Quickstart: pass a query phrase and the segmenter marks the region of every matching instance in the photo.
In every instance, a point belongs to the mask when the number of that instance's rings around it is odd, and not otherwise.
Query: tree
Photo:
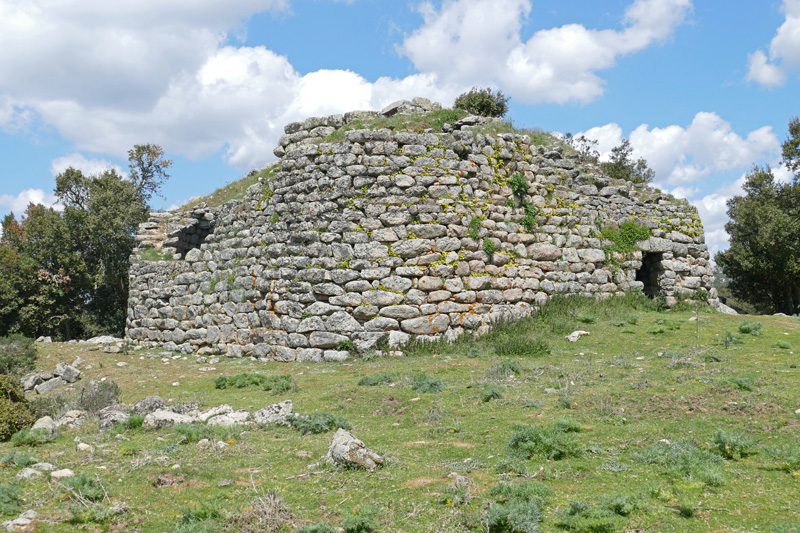
[[[796,116],[790,120],[788,125],[789,135],[782,146],[782,158],[784,163],[790,171],[794,173],[796,179],[800,178],[800,119]]]
[[[21,333],[28,336],[51,335],[61,338],[69,337],[70,328],[85,297],[88,283],[82,257],[67,246],[70,240],[69,229],[60,213],[51,208],[30,204],[18,223],[12,213],[3,220],[4,235],[0,243],[0,336],[10,333]]]
[[[628,139],[623,139],[620,145],[612,149],[609,162],[601,163],[601,168],[610,178],[621,179],[635,183],[647,183],[651,182],[655,175],[654,170],[650,169],[645,158],[640,158],[635,161],[632,159],[633,149]]]
[[[753,305],[759,312],[770,313],[779,312],[794,314],[800,312],[800,183],[785,184],[777,182],[770,168],[755,167],[746,177],[743,196],[735,196],[727,201],[729,221],[725,228],[730,237],[730,248],[716,254],[715,260],[726,276],[731,277],[730,290],[734,296]]]
[[[468,93],[463,93],[457,97],[454,103],[454,107],[458,109],[462,109],[472,114],[489,117],[502,117],[508,112],[508,98],[499,90],[495,93],[489,88],[480,89],[474,86]]]
[[[129,178],[132,183],[137,194],[141,196],[145,203],[149,202],[153,194],[159,194],[160,188],[170,176],[167,172],[173,162],[164,158],[164,150],[158,145],[152,144],[136,145],[128,151],[129,169]]]
[[[3,235],[0,239],[0,336],[17,332],[30,336],[49,335],[62,339],[108,333],[122,335],[125,323],[128,292],[128,261],[135,244],[135,235],[139,224],[147,220],[149,209],[148,202],[166,180],[171,162],[163,158],[164,152],[158,145],[137,145],[130,152],[130,178],[124,178],[111,169],[94,176],[84,176],[81,171],[70,168],[57,176],[55,193],[65,208],[63,213],[38,205],[30,205],[18,222],[12,213],[2,219]]]

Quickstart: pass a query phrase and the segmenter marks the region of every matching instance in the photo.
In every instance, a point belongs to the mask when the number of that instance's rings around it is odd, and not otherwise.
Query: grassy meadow
[[[284,426],[215,429],[199,424],[147,431],[138,426],[140,420],[102,432],[93,421],[43,442],[30,438],[0,444],[0,510],[7,520],[33,508],[40,519],[33,531],[114,531],[173,532],[256,531],[324,531],[495,532],[534,531],[800,532],[800,370],[800,320],[792,317],[727,316],[688,304],[664,311],[644,297],[631,296],[604,302],[555,298],[530,320],[498,326],[481,339],[409,346],[403,357],[366,355],[343,363],[266,363],[239,358],[200,364],[192,357],[148,357],[148,350],[111,354],[82,345],[39,344],[39,367],[45,369],[82,357],[84,377],[64,400],[74,400],[83,383],[104,378],[120,385],[122,402],[130,404],[152,394],[174,403],[197,402],[201,409],[223,404],[252,412],[289,398],[297,414],[328,414],[386,460],[375,472],[333,467],[320,462],[336,429],[320,424],[309,434]],[[74,470],[81,481],[68,484],[41,477],[16,482],[15,475],[32,460]],[[290,378],[225,380],[226,388],[216,388],[215,378],[242,374]],[[201,438],[224,442],[224,447],[199,447]],[[565,338],[576,329],[589,332],[574,343]],[[77,441],[91,445],[92,451],[78,451]],[[291,385],[262,388],[261,381]]]

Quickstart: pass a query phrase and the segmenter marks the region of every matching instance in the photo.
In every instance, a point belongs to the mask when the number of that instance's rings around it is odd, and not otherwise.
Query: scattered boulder
[[[131,415],[125,407],[118,404],[115,404],[104,408],[97,412],[96,416],[98,417],[98,425],[99,429],[104,430],[112,428],[116,424],[126,422]]]
[[[250,423],[250,413],[244,410],[241,410],[216,416],[208,420],[207,425],[211,426],[230,427],[237,425],[246,425]]]
[[[63,414],[59,419],[55,421],[56,428],[60,428],[64,427],[71,428],[76,428],[81,426],[89,417],[89,412],[82,410],[70,410]]]
[[[586,331],[578,330],[573,332],[566,337],[570,342],[577,342],[580,338],[581,336],[590,335],[590,333]]]
[[[110,344],[124,341],[123,339],[110,336],[98,336],[89,339],[84,342],[90,344]]]
[[[134,413],[141,415],[148,415],[158,410],[162,410],[166,408],[166,404],[162,398],[155,396],[149,396],[134,404],[133,409]]]
[[[26,480],[41,476],[42,472],[36,469],[30,467],[26,467],[21,470],[16,474],[15,479],[18,480]]]
[[[353,467],[363,468],[372,471],[379,465],[383,463],[383,459],[378,455],[367,447],[363,442],[356,438],[347,430],[340,428],[336,433],[329,447],[326,457],[327,461]]]
[[[37,338],[35,342],[42,343],[52,343],[52,338],[49,336],[41,336]]]
[[[211,419],[215,417],[233,412],[233,408],[227,404],[222,405],[210,408],[202,412],[196,417],[199,422],[206,422]]]
[[[32,429],[46,429],[51,436],[57,429],[57,426],[55,421],[49,416],[44,416],[36,421],[32,427]]]
[[[258,424],[265,424],[263,425],[274,424],[289,425],[287,417],[293,413],[293,404],[291,400],[286,400],[282,402],[270,405],[258,411],[253,414],[253,420]]]
[[[58,481],[72,477],[76,476],[73,470],[64,468],[66,469],[55,470],[51,472],[50,476],[52,480]]]
[[[175,424],[190,424],[196,421],[196,418],[190,416],[163,409],[158,409],[146,415],[142,426],[147,429],[157,429],[171,426]]]
[[[55,377],[53,378],[42,382],[34,387],[37,394],[45,394],[57,388],[67,384],[67,381],[60,377]]]
[[[3,522],[1,526],[3,530],[11,532],[20,531],[29,531],[31,525],[38,515],[35,510],[27,510],[21,514],[18,518]]]
[[[77,444],[76,449],[81,452],[92,454],[94,453],[94,447],[86,443],[81,442]]]
[[[81,371],[74,367],[65,363],[58,363],[55,370],[54,375],[59,376],[68,383],[74,383],[79,379],[81,375]]]

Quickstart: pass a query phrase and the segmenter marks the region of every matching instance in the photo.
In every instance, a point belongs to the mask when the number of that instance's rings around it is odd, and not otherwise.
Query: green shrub
[[[62,413],[74,408],[75,406],[72,400],[69,396],[62,394],[56,394],[43,397],[36,397],[31,399],[28,404],[36,419],[46,416],[50,416],[55,419],[59,417]]]
[[[790,342],[781,340],[782,341],[778,341],[775,343],[775,347],[781,349],[789,349],[793,348]]]
[[[470,220],[468,227],[468,231],[467,235],[471,238],[476,241],[480,238],[480,230],[482,227],[482,222],[480,218],[474,215]]]
[[[234,388],[238,389],[247,388],[252,386],[261,388],[266,391],[272,391],[275,395],[287,392],[292,390],[296,391],[297,387],[291,375],[287,374],[283,374],[268,376],[257,374],[243,373],[233,376],[220,376],[214,379],[215,388],[220,389],[229,389]]]
[[[523,227],[528,231],[533,231],[536,226],[536,217],[539,212],[537,207],[533,205],[529,204],[524,204],[524,212],[525,214],[523,218],[520,222]]]
[[[576,316],[576,321],[586,324],[594,324],[597,320],[597,316],[591,313],[581,313]]]
[[[760,322],[755,322],[745,321],[739,324],[739,328],[740,333],[745,334],[749,334],[754,336],[758,336],[761,334],[761,330],[764,325]]]
[[[644,503],[644,499],[642,495],[638,493],[628,492],[621,492],[612,495],[605,501],[604,506],[616,514],[622,516],[627,516],[637,510],[642,508]]]
[[[573,432],[577,433],[582,431],[581,425],[577,422],[568,417],[562,417],[557,419],[554,425],[554,427],[564,432]]]
[[[394,379],[391,374],[383,373],[369,376],[364,376],[358,383],[359,386],[375,386],[386,383],[393,383]]]
[[[485,384],[481,392],[480,397],[481,401],[485,403],[494,400],[501,399],[503,396],[503,388],[496,385]]]
[[[12,450],[0,457],[0,466],[7,466],[11,465],[23,468],[30,466],[39,462],[37,459],[29,454],[23,452],[19,452],[15,450]]]
[[[719,454],[728,459],[743,458],[755,454],[758,441],[754,438],[741,431],[734,430],[732,431],[727,431],[720,429],[714,435],[711,440]]]
[[[682,440],[669,443],[665,442],[654,443],[635,456],[640,462],[666,467],[668,475],[673,478],[700,482],[710,486],[722,485],[725,481],[725,476],[723,470],[723,459],[717,454],[699,448],[692,441]]]
[[[2,374],[0,377],[0,398],[3,398],[13,402],[25,402],[25,397],[23,388],[19,378],[13,375]]]
[[[96,413],[101,410],[118,402],[120,394],[120,388],[112,379],[105,381],[91,381],[81,389],[76,402],[78,408],[92,413]]]
[[[210,439],[214,436],[213,431],[213,426],[210,426],[202,424],[175,424],[170,431],[180,437],[180,444],[190,444],[198,442],[203,439]]]
[[[515,361],[503,361],[503,362],[487,369],[486,376],[491,379],[504,379],[514,375],[518,375],[523,371],[519,363]]]
[[[538,503],[534,501],[522,501],[514,500],[507,503],[492,505],[487,512],[487,519],[488,531],[491,533],[539,533],[540,529],[540,523],[542,519],[542,511]]]
[[[100,504],[96,504],[88,506],[80,505],[75,504],[71,509],[72,515],[66,522],[73,525],[84,524],[98,524],[105,525],[112,521],[125,512],[116,507],[110,507]]]
[[[572,409],[574,405],[574,399],[568,395],[564,395],[559,397],[557,401],[558,401],[559,406],[560,406],[565,409]]]
[[[441,504],[454,507],[458,506],[462,506],[468,503],[470,499],[470,495],[468,489],[462,485],[453,485],[443,488],[439,496],[438,501]]]
[[[134,414],[124,421],[116,423],[113,428],[111,432],[118,433],[123,433],[129,430],[136,430],[142,427],[145,416],[141,415]]]
[[[51,441],[54,437],[48,429],[40,428],[36,429],[23,429],[15,433],[11,438],[11,443],[15,446],[20,447],[24,446],[29,447],[33,447],[41,445]]]
[[[15,484],[4,484],[0,486],[0,514],[5,515],[13,515],[19,512],[21,501],[20,488]]]
[[[33,369],[36,365],[37,355],[34,340],[18,334],[14,334],[0,338],[0,367],[0,374],[19,374]]]
[[[620,516],[607,507],[594,505],[589,505],[583,502],[576,501],[572,501],[569,508],[564,511],[559,517],[558,525],[567,530],[596,533],[609,533],[615,531],[621,527],[621,520]]]
[[[727,348],[732,345],[742,344],[742,337],[726,330],[720,342]]]
[[[509,183],[513,194],[518,197],[523,198],[527,195],[528,189],[528,183],[527,179],[524,174],[518,172],[513,174],[510,178]]]
[[[453,107],[457,109],[462,109],[472,114],[489,117],[502,117],[508,112],[508,98],[504,96],[501,91],[494,92],[489,88],[481,88],[473,87],[469,92],[463,93],[456,98]]]
[[[181,516],[179,522],[184,525],[200,523],[211,520],[220,520],[223,516],[219,504],[215,501],[206,503],[206,501],[196,505],[181,506],[180,510]]]
[[[431,377],[423,373],[414,376],[411,388],[419,393],[438,393],[446,389],[446,384],[440,379]]]
[[[509,451],[513,454],[520,454],[530,458],[537,456],[555,460],[581,456],[583,451],[571,432],[566,432],[559,427],[551,427],[543,428],[524,425],[526,426],[515,426],[512,436],[508,443]]]
[[[380,525],[377,519],[378,511],[377,507],[370,505],[365,505],[354,508],[351,512],[345,514],[341,524],[342,529],[347,533],[368,533],[377,531]]]
[[[491,257],[495,252],[495,244],[493,240],[489,238],[485,238],[482,244],[482,248],[485,253]]]
[[[544,507],[546,501],[553,496],[553,492],[548,486],[541,482],[527,480],[516,482],[502,482],[494,486],[489,492],[489,496],[500,502],[515,501],[536,502],[540,507]]]
[[[350,430],[352,427],[346,419],[327,413],[318,413],[311,415],[291,415],[286,418],[293,428],[304,434],[318,434],[328,432],[338,428]]]
[[[99,480],[84,473],[70,478],[67,478],[60,482],[65,488],[82,498],[94,502],[102,500],[105,496],[105,491]]]
[[[750,376],[740,376],[738,377],[734,377],[729,379],[730,382],[736,386],[739,390],[751,392],[756,388],[755,380]]]
[[[33,414],[25,403],[15,402],[0,398],[0,440],[5,441],[20,430],[28,428],[33,425],[36,420]]]
[[[792,472],[800,471],[800,446],[794,445],[784,445],[782,446],[773,446],[764,448],[764,450],[771,459],[777,463],[779,469]]]

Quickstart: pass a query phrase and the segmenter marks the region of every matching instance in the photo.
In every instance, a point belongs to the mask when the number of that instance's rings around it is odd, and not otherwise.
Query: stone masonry
[[[639,288],[652,296],[661,294],[672,304],[679,295],[693,295],[704,288],[717,303],[701,222],[694,208],[652,188],[608,179],[599,169],[557,146],[536,146],[526,134],[481,134],[474,116],[445,127],[446,133],[347,128],[354,122],[379,113],[355,112],[288,124],[275,154],[281,158],[275,178],[251,186],[245,198],[212,209],[202,204],[191,210],[156,213],[140,229],[137,249],[131,259],[127,338],[140,343],[190,353],[211,353],[289,361],[341,360],[344,346],[366,351],[386,336],[391,345],[401,345],[413,336],[429,339],[484,333],[494,321],[523,318],[553,295],[568,294],[606,298]],[[625,255],[611,252],[601,232],[628,220],[649,228],[651,237],[638,243],[639,250]],[[383,114],[431,111],[437,106],[421,98],[390,105]],[[520,197],[511,190],[512,177],[518,173],[525,177],[528,192]],[[148,248],[172,254],[172,260],[146,261],[141,256]]]

